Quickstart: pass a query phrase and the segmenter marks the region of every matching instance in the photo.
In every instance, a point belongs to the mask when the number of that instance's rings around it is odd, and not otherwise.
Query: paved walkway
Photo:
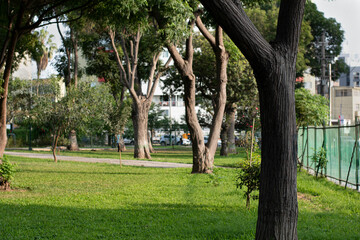
[[[149,167],[162,168],[191,168],[192,164],[177,163],[163,162],[152,161],[140,160],[122,160],[122,165],[135,166]],[[57,159],[63,161],[71,161],[82,162],[99,163],[120,164],[120,159],[98,158],[92,158],[69,156],[57,155]],[[15,152],[5,151],[4,154],[14,156],[18,156],[32,158],[49,159],[53,159],[53,156],[50,154],[45,154],[26,152]]]

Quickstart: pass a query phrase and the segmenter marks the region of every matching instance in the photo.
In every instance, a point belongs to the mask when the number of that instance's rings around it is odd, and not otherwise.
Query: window
[[[353,91],[344,89],[342,90],[336,90],[335,93],[336,97],[341,97],[352,96],[352,92]]]
[[[354,80],[359,80],[360,78],[360,72],[354,72],[353,75]]]

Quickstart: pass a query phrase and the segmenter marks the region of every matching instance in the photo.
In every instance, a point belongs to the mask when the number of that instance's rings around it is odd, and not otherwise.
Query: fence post
[[[356,190],[359,190],[359,144],[359,133],[358,124],[359,116],[355,116],[355,143],[357,143],[356,146],[356,170],[355,174],[356,178]]]
[[[307,148],[307,172],[309,169],[309,126],[307,126],[307,143],[308,141]]]
[[[338,121],[338,154],[339,162],[338,160],[339,166],[339,183],[341,186],[341,163],[342,159],[341,161],[342,156],[341,151],[341,130],[340,125],[341,121],[339,119]]]
[[[315,150],[314,154],[316,154],[317,150],[317,125],[315,125],[314,128],[314,150]],[[314,169],[315,171],[315,166]]]
[[[328,159],[327,146],[326,130],[326,124],[324,120],[323,122],[323,147],[325,151],[325,155],[326,159]],[[326,166],[324,170],[325,172],[325,177],[327,174],[327,168]]]
[[[304,145],[305,137],[305,126],[303,126],[302,133],[302,137],[303,135],[302,140],[302,149],[303,153],[302,156],[300,169],[304,164],[304,156],[305,150],[304,152],[305,144]]]

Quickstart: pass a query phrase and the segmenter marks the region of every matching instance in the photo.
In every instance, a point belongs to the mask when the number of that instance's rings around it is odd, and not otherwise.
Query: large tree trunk
[[[137,104],[135,101],[133,104],[133,112],[132,116],[134,129],[134,158],[145,159],[143,158],[151,159],[150,151],[148,141],[148,135],[147,131],[148,123],[148,118],[149,104],[144,102]]]
[[[298,214],[297,197],[296,177],[297,141],[295,111],[294,82],[288,79],[295,79],[295,67],[289,66],[289,62],[282,65],[275,68],[277,71],[266,76],[274,76],[270,78],[263,75],[269,82],[276,81],[280,83],[276,85],[260,86],[259,91],[261,113],[262,141],[262,156],[260,184],[260,188],[257,229],[256,234],[256,239],[297,239],[297,218]]]
[[[18,39],[18,35],[17,33],[13,33],[11,39],[11,40],[7,54],[7,58],[3,77],[3,82],[1,86],[3,90],[2,94],[0,96],[0,158],[2,158],[5,150],[5,148],[7,141],[7,132],[6,125],[7,103],[8,87],[10,76],[15,50]],[[2,163],[0,159],[0,164]]]
[[[297,139],[296,130],[294,90],[297,49],[304,10],[305,0],[281,0],[276,37],[273,42],[268,43],[249,19],[238,1],[224,0],[201,0],[202,3],[224,29],[249,61],[254,71],[258,85],[260,101],[262,132],[262,156],[260,182],[260,190],[256,239],[297,239],[297,219],[298,213],[296,179]]]

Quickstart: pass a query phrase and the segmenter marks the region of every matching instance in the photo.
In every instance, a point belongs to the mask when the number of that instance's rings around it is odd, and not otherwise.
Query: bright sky
[[[345,32],[345,40],[343,44],[343,52],[353,54],[360,54],[360,0],[312,0],[317,6],[319,11],[324,12],[325,17],[330,18],[330,17],[335,18],[337,22],[341,24],[342,28]]]

